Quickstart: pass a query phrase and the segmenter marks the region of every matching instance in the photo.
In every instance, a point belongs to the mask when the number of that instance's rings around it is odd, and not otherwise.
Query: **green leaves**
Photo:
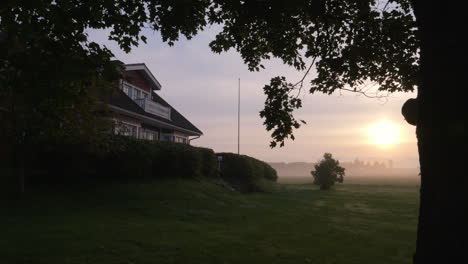
[[[231,1],[212,1],[216,7],[209,12],[209,20],[223,25],[223,29],[210,44],[213,51],[218,53],[233,48],[239,52],[250,70],[257,71],[263,67],[262,61],[274,58],[278,58],[300,71],[305,70],[305,59],[318,58],[315,68],[317,74],[311,81],[308,89],[311,94],[318,92],[329,94],[342,89],[360,91],[365,83],[372,83],[378,85],[380,91],[396,92],[401,91],[413,91],[418,83],[419,61],[417,31],[409,0],[392,1],[392,5],[380,5],[377,1],[325,0],[321,1],[250,1],[243,2]],[[294,139],[293,130],[299,126],[292,114],[293,110],[301,107],[301,101],[288,96],[291,86],[285,79],[274,79],[263,88],[267,97],[264,110],[260,114],[268,131],[273,131],[270,147],[275,147],[279,142],[282,147],[287,138]]]
[[[334,159],[333,158],[331,153],[325,153],[322,160],[321,160],[314,166],[315,170],[310,172],[314,179],[314,184],[319,185],[322,190],[327,190],[337,182],[342,183],[344,180],[345,173],[345,169],[339,165],[339,161]]]
[[[264,124],[268,132],[269,131],[274,130],[271,134],[272,140],[270,143],[270,147],[276,147],[278,142],[280,143],[280,147],[284,146],[285,139],[290,138],[294,141],[293,128],[299,128],[300,126],[299,122],[292,116],[293,110],[302,107],[302,100],[289,94],[295,89],[293,85],[287,82],[284,76],[271,78],[270,84],[264,86],[264,92],[267,96],[265,103],[265,108],[260,113],[260,117],[265,118]],[[301,123],[305,123],[302,119]]]
[[[7,37],[0,45],[0,70],[13,67],[24,75],[14,82],[23,82],[18,86],[35,88],[33,76],[39,74],[25,65],[39,65],[50,70],[71,63],[70,58],[82,58],[83,65],[87,65],[87,60],[107,65],[113,54],[103,46],[88,42],[87,29],[109,29],[108,38],[116,41],[121,49],[128,53],[141,41],[146,43],[147,39],[141,32],[144,27],[160,32],[163,40],[172,46],[182,35],[189,39],[209,25],[220,25],[221,30],[209,45],[214,52],[221,53],[233,48],[239,52],[250,71],[258,71],[264,68],[263,61],[276,58],[300,71],[306,70],[305,60],[317,57],[316,73],[308,88],[310,93],[320,92],[330,94],[337,90],[343,89],[359,91],[364,82],[376,83],[381,91],[395,92],[400,91],[413,91],[418,84],[419,58],[419,42],[410,0],[396,0],[383,4],[374,0],[298,0],[244,1],[222,0],[176,0],[110,1],[104,0],[84,1],[80,0],[72,1],[59,0],[30,2],[10,1],[0,7],[0,32],[5,32]],[[275,77],[263,88],[267,96],[265,109],[260,112],[268,131],[273,131],[271,146],[283,145],[286,138],[294,139],[293,129],[300,126],[291,113],[302,106],[300,98],[288,95],[294,87],[282,77]],[[93,75],[91,67],[81,73],[83,80],[87,80]],[[12,87],[11,83],[7,85],[2,83],[3,87]],[[59,51],[59,56],[53,57]]]

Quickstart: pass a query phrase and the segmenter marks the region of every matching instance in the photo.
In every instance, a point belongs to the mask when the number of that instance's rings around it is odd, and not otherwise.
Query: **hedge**
[[[133,138],[121,136],[108,135],[92,142],[84,141],[55,143],[43,142],[32,147],[31,160],[28,164],[28,179],[33,182],[43,182],[52,181],[56,182],[85,181],[96,179],[107,179],[126,180],[160,178],[180,178],[213,177],[217,176],[217,163],[214,151],[210,149],[196,147],[185,144],[166,142],[141,140]]]
[[[262,183],[277,181],[277,173],[271,166],[264,162],[248,156],[229,153],[223,153],[215,154],[213,150],[178,143],[142,140],[129,137],[110,135],[105,135],[91,141],[82,139],[69,142],[41,142],[29,147],[30,151],[25,159],[27,165],[26,172],[26,183],[64,183],[87,182],[98,180],[107,181],[111,180],[128,181],[145,179],[168,178],[183,178],[216,177],[220,176],[234,188],[242,192],[248,192],[261,191]],[[221,163],[221,171],[218,171],[218,163],[216,155],[224,157]]]
[[[265,180],[276,181],[278,176],[276,171],[269,164],[254,158],[244,155],[240,155],[232,153],[217,153],[217,155],[222,157],[221,168],[221,177],[232,186],[242,192],[250,192],[261,191],[261,182]]]

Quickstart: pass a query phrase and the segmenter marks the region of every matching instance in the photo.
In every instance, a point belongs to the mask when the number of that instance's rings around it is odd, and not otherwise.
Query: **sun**
[[[371,143],[381,147],[388,147],[394,145],[400,141],[400,133],[398,126],[386,120],[382,120],[368,127],[368,135]]]

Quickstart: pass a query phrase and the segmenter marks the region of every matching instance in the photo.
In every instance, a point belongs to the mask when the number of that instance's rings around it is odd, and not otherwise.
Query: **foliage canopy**
[[[309,91],[330,94],[337,90],[345,89],[359,92],[367,82],[377,83],[380,91],[411,91],[416,87],[419,65],[417,31],[410,0],[396,0],[385,3],[374,0],[353,1],[349,0],[236,1],[226,0],[207,0],[173,1],[154,0],[132,1],[85,1],[8,1],[0,6],[0,30],[3,36],[0,42],[0,68],[3,72],[0,81],[2,95],[11,93],[12,85],[34,90],[41,83],[36,76],[40,69],[55,70],[51,73],[53,82],[62,81],[58,76],[80,76],[83,80],[102,69],[108,68],[112,52],[106,48],[88,40],[87,29],[109,29],[108,38],[117,42],[121,49],[128,52],[141,41],[146,42],[146,36],[141,32],[145,28],[160,32],[163,40],[171,46],[181,35],[189,39],[209,25],[218,24],[222,27],[210,45],[212,51],[219,53],[233,48],[239,52],[250,70],[259,70],[264,67],[261,61],[276,58],[302,72],[314,66],[317,74],[310,82]],[[301,100],[291,90],[302,90],[304,79],[294,84],[287,82],[283,76],[273,78],[264,88],[267,98],[264,109],[260,114],[264,119],[267,130],[272,131],[272,148],[279,143],[281,147],[287,138],[294,139],[293,130],[301,125],[292,115],[294,109],[301,108]],[[74,92],[70,97],[72,103],[88,85],[78,87],[69,85]],[[75,84],[78,80],[74,78],[64,78],[64,84]],[[40,91],[51,89],[44,84]],[[56,91],[67,91],[62,87]]]

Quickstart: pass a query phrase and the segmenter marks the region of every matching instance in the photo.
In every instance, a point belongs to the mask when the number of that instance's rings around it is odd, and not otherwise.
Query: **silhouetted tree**
[[[336,182],[342,183],[344,179],[345,173],[345,169],[339,165],[339,161],[334,159],[330,153],[325,153],[322,160],[321,160],[314,166],[315,170],[311,171],[311,173],[314,179],[314,184],[319,185],[321,190],[327,190],[331,188]]]
[[[265,107],[260,113],[265,119],[266,130],[273,132],[271,146],[283,145],[286,138],[294,139],[293,132],[300,124],[291,113],[303,105],[298,94],[305,88],[311,93],[321,92],[328,94],[342,90],[363,92],[363,83],[377,83],[380,91],[394,92],[419,90],[417,99],[410,101],[402,110],[406,120],[416,126],[421,173],[421,194],[415,263],[467,263],[467,255],[462,255],[467,243],[466,239],[468,216],[460,206],[467,203],[464,161],[464,148],[466,142],[465,87],[465,67],[460,67],[465,61],[462,55],[466,53],[464,38],[465,9],[449,3],[418,0],[361,1],[343,0],[240,1],[220,0],[165,1],[157,0],[126,1],[66,1],[6,1],[0,5],[0,81],[1,96],[12,93],[27,97],[34,91],[47,93],[51,97],[60,98],[64,96],[45,86],[36,78],[44,69],[52,76],[75,72],[71,67],[76,58],[91,58],[92,65],[108,65],[111,52],[87,40],[86,28],[109,29],[108,36],[127,52],[140,41],[146,41],[140,30],[147,28],[160,32],[163,40],[171,45],[183,35],[189,39],[209,24],[219,24],[221,29],[210,44],[213,51],[219,53],[233,48],[239,52],[250,70],[263,69],[262,60],[277,58],[298,70],[305,71],[305,77],[314,66],[316,74],[308,87],[304,87],[304,79],[291,83],[281,76],[275,77],[263,88],[267,96]],[[93,74],[79,71],[79,75],[84,79]],[[14,93],[17,86],[25,92]],[[61,84],[73,84],[70,79]],[[19,129],[15,129],[22,136],[26,135]],[[74,98],[81,93],[70,93]],[[25,100],[28,105],[35,100]],[[71,85],[73,91],[80,90]]]

